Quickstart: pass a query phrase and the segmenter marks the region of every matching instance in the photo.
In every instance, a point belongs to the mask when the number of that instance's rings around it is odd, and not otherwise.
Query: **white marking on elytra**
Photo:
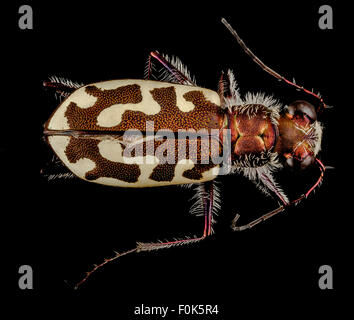
[[[118,81],[113,81],[107,82],[96,84],[99,89],[104,89],[111,88],[113,84],[109,82],[117,82],[115,88],[128,85],[136,84],[140,86],[142,97],[142,102],[135,104],[131,103],[125,104],[115,104],[101,111],[97,118],[97,125],[103,127],[112,127],[116,126],[120,124],[122,120],[122,116],[125,111],[139,111],[143,112],[147,115],[153,115],[158,113],[162,110],[160,106],[152,97],[150,90],[156,89],[156,84],[150,81],[126,80],[120,80]]]
[[[112,138],[107,137],[107,138],[99,143],[98,146],[101,156],[111,161],[116,162],[127,164],[140,164],[147,165],[145,164],[153,165],[154,168],[159,162],[158,158],[154,156],[149,155],[143,156],[128,157],[123,155],[122,141]],[[140,143],[143,144],[146,139],[139,139]]]
[[[160,163],[157,157],[151,155],[135,157],[123,157],[121,143],[116,139],[109,136],[99,138],[103,139],[98,145],[100,155],[108,160],[121,163],[138,164],[141,172],[137,182],[133,183],[126,182],[115,178],[101,177],[90,182],[112,186],[129,187],[147,187],[162,186],[174,184],[187,184],[206,181],[214,179],[216,176],[215,168],[208,170],[202,174],[203,178],[197,181],[182,176],[185,171],[193,168],[194,164],[192,160],[188,159],[180,159],[175,166],[174,177],[171,181],[156,181],[149,178],[155,167]],[[96,166],[95,162],[87,158],[83,158],[74,163],[70,163],[65,153],[66,148],[70,142],[70,137],[66,136],[49,136],[48,141],[57,155],[66,166],[70,170],[78,177],[85,180],[86,173],[94,169]]]
[[[142,102],[135,104],[115,104],[103,110],[97,117],[97,124],[102,127],[111,127],[119,125],[122,119],[123,113],[128,110],[135,111],[141,111],[148,115],[156,114],[161,111],[161,107],[153,98],[151,92],[152,90],[160,88],[165,88],[173,86],[175,89],[177,107],[183,112],[191,112],[195,107],[193,103],[187,100],[182,96],[186,93],[194,90],[198,90],[202,91],[206,99],[220,106],[220,97],[213,91],[202,88],[179,85],[168,83],[145,80],[113,80],[110,81],[94,84],[98,89],[113,89],[122,86],[135,84],[140,85],[142,97]]]
[[[122,115],[126,110],[139,111],[143,112],[148,115],[156,114],[161,111],[160,105],[153,99],[150,91],[159,88],[165,88],[173,86],[175,89],[178,108],[183,112],[190,112],[195,108],[194,104],[183,97],[185,93],[196,90],[203,92],[205,99],[219,106],[220,106],[220,96],[214,91],[204,88],[187,86],[157,81],[145,80],[126,79],[124,80],[113,80],[90,84],[90,86],[95,86],[102,90],[109,90],[128,85],[136,84],[140,86],[143,99],[139,104],[115,104],[103,110],[97,117],[97,125],[107,128],[118,125],[121,121]],[[75,91],[63,101],[54,113],[48,124],[48,129],[57,130],[66,130],[70,129],[65,113],[70,103],[75,103],[79,108],[86,109],[92,107],[96,102],[98,98],[86,93],[85,88],[88,86],[83,86]]]
[[[70,142],[70,137],[66,136],[49,136],[48,139],[49,143],[57,155],[64,164],[68,168],[77,176],[85,180],[85,174],[89,171],[93,170],[96,166],[95,162],[87,158],[80,159],[74,163],[70,163],[65,153],[67,147]]]
[[[93,106],[97,100],[97,97],[90,95],[85,92],[85,87],[81,87],[75,91],[68,97],[67,97],[54,113],[48,125],[48,129],[57,130],[66,130],[70,129],[65,113],[70,103],[75,103],[79,107],[85,109]]]

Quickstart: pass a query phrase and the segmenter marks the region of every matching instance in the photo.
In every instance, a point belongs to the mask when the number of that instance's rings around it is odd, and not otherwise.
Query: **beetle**
[[[129,253],[153,250],[200,241],[211,235],[215,215],[220,208],[220,194],[215,180],[219,174],[239,173],[249,178],[265,194],[274,196],[282,202],[279,207],[244,225],[237,225],[239,214],[232,221],[232,230],[239,231],[250,228],[306,198],[322,181],[326,168],[316,156],[320,153],[323,126],[317,117],[327,106],[320,95],[288,80],[263,63],[245,44],[227,21],[223,17],[222,22],[247,54],[265,71],[277,79],[317,99],[319,105],[317,109],[308,101],[298,100],[284,107],[271,96],[249,93],[241,97],[233,72],[222,73],[217,92],[196,86],[196,81],[178,58],[170,58],[155,51],[150,53],[143,80],[127,79],[106,81],[85,85],[52,76],[43,86],[54,89],[63,100],[44,125],[44,137],[63,164],[76,176],[84,180],[105,185],[136,188],[172,185],[194,185],[196,189],[195,202],[190,212],[204,215],[204,227],[202,236],[155,243],[139,243],[131,250],[119,253],[97,265],[77,284],[76,289],[95,271],[107,263]],[[319,168],[320,176],[311,188],[295,200],[290,200],[275,180],[273,172],[286,166],[304,169],[315,164]],[[162,66],[163,73],[153,80],[156,72],[155,62]]]

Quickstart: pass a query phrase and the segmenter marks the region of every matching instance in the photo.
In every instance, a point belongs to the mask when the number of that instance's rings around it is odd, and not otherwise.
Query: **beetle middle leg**
[[[144,74],[144,78],[148,80],[152,78],[157,80],[162,81],[181,84],[187,85],[196,86],[195,80],[191,76],[185,65],[176,57],[169,58],[167,55],[163,55],[156,51],[152,51],[149,55]],[[156,71],[155,65],[152,58],[156,60],[162,67],[159,75],[155,75]]]

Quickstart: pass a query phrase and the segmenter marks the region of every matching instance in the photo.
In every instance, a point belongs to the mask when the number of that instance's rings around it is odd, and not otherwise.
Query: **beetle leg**
[[[239,214],[236,215],[232,222],[231,228],[235,231],[241,231],[245,229],[248,229],[263,221],[268,219],[274,215],[284,210],[290,203],[287,197],[283,191],[278,185],[275,181],[271,173],[269,172],[257,172],[259,179],[262,184],[266,189],[260,189],[265,193],[269,195],[268,190],[277,196],[283,204],[283,205],[272,211],[260,217],[245,225],[241,226],[235,226],[240,216]]]
[[[215,182],[208,181],[203,183],[198,186],[197,193],[198,198],[197,204],[202,203],[204,218],[204,227],[203,234],[199,237],[179,239],[172,241],[152,243],[138,243],[138,252],[143,251],[147,251],[160,249],[175,246],[197,242],[202,240],[213,233],[212,227],[213,219],[213,215],[219,207],[219,200],[217,187],[215,186]]]
[[[41,176],[45,177],[48,181],[62,179],[75,179],[76,177],[74,174],[69,171],[58,157],[54,155],[51,160],[47,163],[45,165],[40,171]]]
[[[110,258],[106,258],[102,263],[98,265],[94,265],[94,267],[91,271],[87,272],[85,277],[81,281],[76,284],[74,288],[78,289],[91,275],[93,273],[106,264],[123,256],[131,253],[144,251],[148,251],[171,247],[186,244],[188,244],[200,241],[204,239],[212,233],[213,214],[218,207],[219,209],[218,198],[218,191],[216,186],[214,182],[205,182],[200,185],[201,189],[201,199],[203,204],[204,216],[204,229],[203,234],[199,237],[179,239],[173,241],[152,243],[144,243],[138,242],[136,247],[130,250],[120,253],[116,252],[114,256]]]
[[[93,273],[103,266],[109,262],[110,262],[117,259],[117,258],[121,257],[130,253],[137,252],[138,248],[136,246],[136,248],[126,251],[122,253],[115,252],[115,254],[113,257],[104,259],[104,260],[101,264],[97,265],[94,265],[94,268],[90,271],[86,272],[86,273],[85,277],[74,286],[74,288],[75,290],[79,288],[83,283],[87,281],[87,280],[91,275]]]
[[[157,51],[152,51],[149,56],[147,70],[145,70],[145,75],[150,77],[152,75],[151,72],[154,66],[151,60],[152,57],[157,60],[163,67],[163,71],[161,75],[157,77],[158,80],[168,82],[181,84],[186,85],[196,86],[195,80],[191,76],[189,72],[185,66],[178,58],[174,57],[170,58],[166,55],[162,55]]]
[[[236,80],[234,74],[231,70],[228,70],[227,75],[225,76],[223,71],[220,78],[218,86],[218,93],[220,97],[221,101],[221,107],[224,108],[229,108],[235,105],[242,104],[242,101]]]
[[[231,227],[233,230],[234,231],[242,231],[246,229],[249,229],[262,222],[266,220],[280,212],[284,211],[285,210],[285,206],[283,205],[276,209],[266,214],[265,214],[249,223],[241,226],[236,226],[236,224],[240,216],[239,214],[236,214],[235,218],[233,219]]]
[[[53,76],[48,79],[49,80],[43,81],[43,86],[47,88],[51,88],[56,91],[55,92],[57,96],[64,98],[71,94],[74,91],[79,88],[83,86],[83,84],[71,81],[71,80],[60,77]]]
[[[150,53],[148,58],[146,64],[144,72],[144,79],[147,80],[151,80],[151,79],[155,80],[157,79],[155,75],[154,76],[155,69],[156,71],[155,64],[153,62],[151,53]]]
[[[239,214],[236,215],[232,222],[231,228],[235,231],[240,231],[251,228],[263,221],[264,221],[272,217],[278,213],[284,211],[288,206],[292,205],[296,205],[300,202],[305,198],[306,198],[322,183],[324,175],[326,168],[319,159],[315,159],[318,165],[321,172],[320,176],[316,182],[306,193],[301,195],[298,199],[290,201],[288,204],[284,204],[280,206],[276,209],[268,213],[267,213],[256,219],[247,224],[240,226],[236,226],[236,224],[240,216]]]
[[[259,175],[260,180],[265,187],[269,190],[273,192],[285,206],[289,205],[289,201],[285,193],[284,192],[276,182],[274,179],[274,178],[271,173],[262,172]]]

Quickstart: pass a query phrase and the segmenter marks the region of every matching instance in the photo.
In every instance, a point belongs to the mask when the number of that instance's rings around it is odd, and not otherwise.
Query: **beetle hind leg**
[[[56,95],[56,97],[63,98],[67,97],[69,95],[74,91],[79,88],[83,86],[83,84],[81,83],[74,82],[68,79],[62,78],[63,77],[51,76],[53,77],[49,77],[49,79],[45,81],[43,81],[43,87],[50,89],[53,89]]]
[[[40,173],[40,175],[49,181],[56,180],[60,180],[75,179],[77,178],[63,163],[56,155],[53,155],[53,156],[49,162],[45,164],[43,168],[41,168]]]
[[[219,207],[219,198],[218,191],[217,187],[213,181],[212,182],[208,181],[203,183],[198,186],[197,190],[198,200],[202,203],[204,216],[204,227],[203,234],[199,237],[194,237],[181,239],[177,239],[172,241],[161,242],[151,243],[144,243],[138,242],[136,247],[130,250],[120,253],[116,252],[114,256],[110,258],[106,258],[102,263],[98,265],[94,265],[94,267],[91,271],[87,272],[85,277],[73,287],[77,290],[91,275],[93,273],[108,263],[113,261],[121,257],[131,253],[138,253],[144,251],[149,251],[172,247],[187,244],[198,242],[204,239],[208,236],[212,234],[213,215]]]
[[[209,181],[201,184],[197,186],[197,192],[194,198],[198,198],[196,202],[193,207],[192,205],[191,212],[194,213],[199,213],[202,209],[204,218],[204,227],[203,234],[199,237],[189,237],[182,239],[176,239],[172,241],[152,243],[138,243],[138,251],[147,251],[154,250],[187,244],[198,242],[205,239],[205,238],[213,233],[212,225],[214,222],[213,216],[218,212],[216,211],[220,208],[219,201],[219,194],[218,189],[214,181]]]

